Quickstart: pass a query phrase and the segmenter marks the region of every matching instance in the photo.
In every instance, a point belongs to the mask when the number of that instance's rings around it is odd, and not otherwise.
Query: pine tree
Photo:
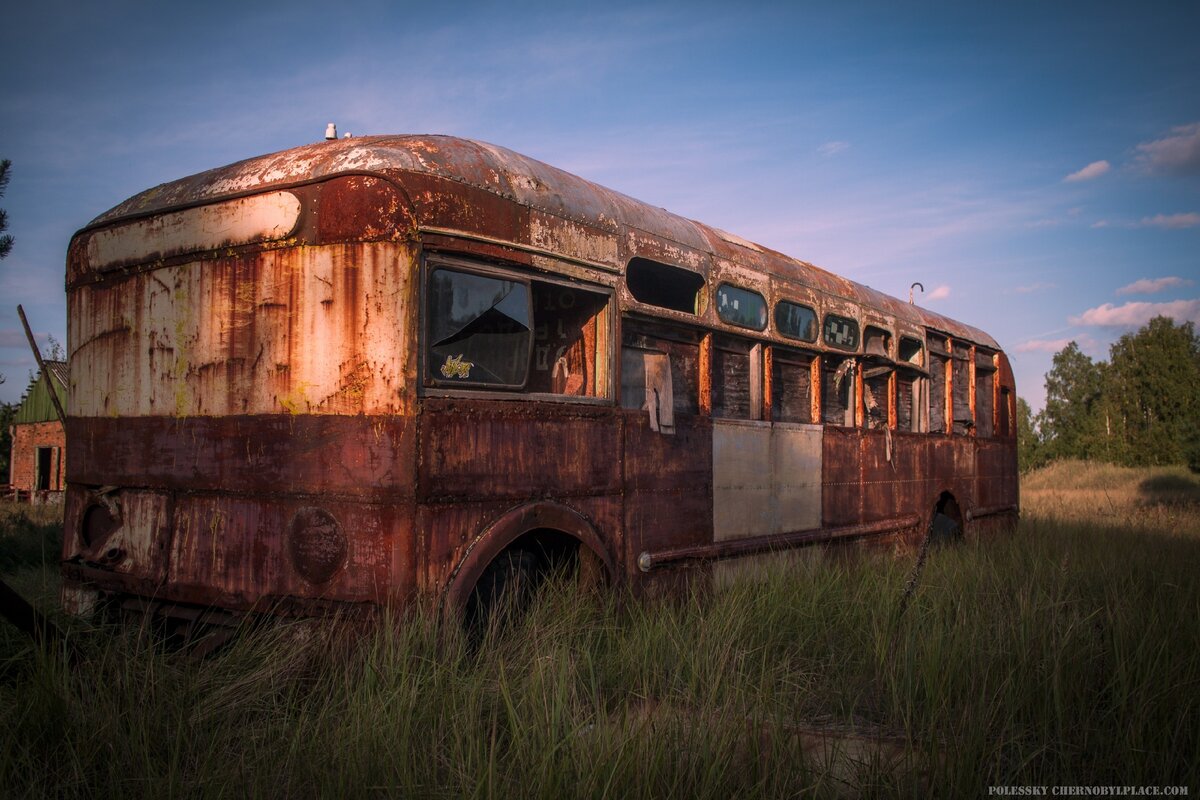
[[[13,245],[13,236],[3,233],[7,228],[7,214],[5,210],[0,209],[0,235],[0,255],[1,260],[10,253]],[[2,197],[8,184],[11,161],[6,159],[0,162],[0,197]]]

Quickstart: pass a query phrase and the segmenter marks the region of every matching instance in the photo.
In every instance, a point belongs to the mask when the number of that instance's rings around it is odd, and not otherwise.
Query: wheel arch
[[[461,616],[476,585],[488,565],[502,553],[523,537],[539,533],[569,537],[577,543],[582,578],[586,580],[611,582],[616,574],[615,561],[594,525],[578,512],[562,504],[549,501],[538,501],[514,508],[492,522],[474,538],[452,572],[441,597],[440,610],[444,618],[453,619]]]

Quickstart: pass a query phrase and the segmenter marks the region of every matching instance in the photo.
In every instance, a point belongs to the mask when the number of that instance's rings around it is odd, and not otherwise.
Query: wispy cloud
[[[1200,226],[1200,213],[1192,212],[1188,213],[1180,213],[1167,215],[1159,214],[1153,217],[1147,217],[1142,219],[1139,224],[1145,227],[1159,227],[1169,229],[1182,229]]]
[[[1154,279],[1141,279],[1117,289],[1115,293],[1119,296],[1133,294],[1154,294],[1172,288],[1177,288],[1192,285],[1194,281],[1174,276],[1156,278]]]
[[[1157,140],[1138,144],[1136,148],[1138,163],[1149,171],[1163,174],[1184,175],[1200,174],[1200,121],[1186,125],[1172,128],[1168,136]]]
[[[1094,229],[1108,228],[1131,229],[1151,227],[1156,227],[1166,229],[1184,229],[1200,226],[1200,213],[1191,212],[1171,214],[1159,214],[1152,217],[1144,217],[1138,221],[1124,220],[1113,220],[1103,219],[1092,223],[1090,227]]]
[[[1039,292],[1055,288],[1057,284],[1045,282],[1036,282],[1029,285],[1015,287],[1012,291],[1018,294],[1027,294]]]
[[[850,148],[850,143],[843,141],[830,141],[824,143],[817,148],[819,154],[825,157],[830,157],[843,152]]]
[[[24,350],[28,350],[28,341],[23,330],[17,329],[5,329],[0,331],[0,348],[20,348]],[[40,346],[47,344],[48,340],[49,334],[45,333],[35,333],[34,337]]]
[[[1079,170],[1066,176],[1063,180],[1066,182],[1077,182],[1091,180],[1099,177],[1110,171],[1112,165],[1106,160],[1099,160],[1091,163]]]
[[[1097,342],[1092,336],[1085,335],[1054,339],[1030,339],[1016,345],[1015,350],[1019,352],[1041,352],[1056,353],[1068,346],[1071,342],[1075,342],[1082,350],[1091,350]]]
[[[1200,298],[1157,303],[1149,302],[1128,302],[1118,306],[1107,303],[1095,308],[1090,309],[1078,316],[1069,317],[1069,321],[1076,325],[1088,325],[1106,327],[1140,327],[1156,316],[1167,316],[1178,322],[1190,321],[1200,323]]]
[[[926,299],[929,301],[938,301],[946,299],[951,295],[951,288],[947,285],[943,284],[936,287],[930,292]]]

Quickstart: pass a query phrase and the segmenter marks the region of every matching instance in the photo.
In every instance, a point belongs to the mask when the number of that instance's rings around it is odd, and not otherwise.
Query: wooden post
[[[22,306],[18,305],[17,309],[29,344],[32,350],[53,404],[60,422],[65,430],[66,416],[52,381],[36,343]]]

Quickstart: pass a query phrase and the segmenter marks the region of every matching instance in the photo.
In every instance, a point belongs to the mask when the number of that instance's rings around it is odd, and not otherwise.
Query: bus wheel
[[[485,569],[468,600],[465,611],[465,625],[472,638],[482,637],[492,627],[501,628],[505,627],[527,610],[542,575],[539,566],[540,561],[535,553],[521,548],[511,548],[499,554]]]
[[[954,497],[947,492],[939,497],[935,507],[929,535],[931,544],[938,545],[946,545],[961,541],[963,537],[963,528],[961,520],[961,513]]]

